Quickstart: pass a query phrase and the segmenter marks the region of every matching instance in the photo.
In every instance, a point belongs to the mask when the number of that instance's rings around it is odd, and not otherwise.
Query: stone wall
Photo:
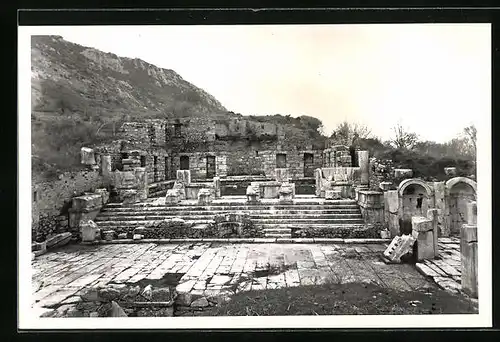
[[[216,160],[216,176],[223,177],[227,176],[250,175],[262,175],[267,177],[274,178],[277,165],[276,154],[286,154],[286,166],[289,170],[290,176],[295,179],[304,177],[304,154],[309,153],[313,155],[313,162],[311,168],[313,170],[321,165],[321,151],[312,150],[294,151],[268,150],[261,151],[250,149],[242,149],[240,150],[231,150],[224,152],[201,152],[183,153],[175,154],[172,159],[172,167],[174,171],[180,169],[180,160],[182,156],[189,157],[189,168],[194,179],[203,179],[207,178],[207,156],[215,156]]]
[[[77,172],[67,172],[59,176],[58,180],[50,182],[46,182],[36,183],[32,185],[32,238],[35,240],[43,240],[48,234],[60,233],[68,231],[68,210],[71,204],[71,200],[74,196],[79,195],[84,192],[92,192],[99,188],[106,188],[109,184],[100,174],[99,170],[86,170]]]

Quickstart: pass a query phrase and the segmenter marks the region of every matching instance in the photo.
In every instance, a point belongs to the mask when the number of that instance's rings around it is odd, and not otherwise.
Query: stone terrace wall
[[[106,187],[107,185],[98,170],[86,170],[77,172],[67,172],[59,176],[57,181],[37,183],[32,185],[32,203],[32,235],[33,239],[44,238],[49,234],[65,232],[68,231],[68,209],[70,206],[71,198],[84,192],[92,192],[98,188]]]

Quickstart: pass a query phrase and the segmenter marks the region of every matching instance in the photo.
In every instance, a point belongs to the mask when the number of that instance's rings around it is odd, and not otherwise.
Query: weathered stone
[[[83,243],[84,242],[90,242],[95,241],[98,233],[98,228],[97,224],[93,221],[89,220],[87,221],[80,222],[80,231]]]
[[[461,229],[461,286],[464,292],[477,299],[478,279],[477,281],[478,263],[477,225],[464,224]]]
[[[110,317],[128,317],[124,310],[114,301],[113,302],[112,300],[111,305]]]
[[[290,178],[288,168],[276,168],[275,171],[275,178],[277,182],[288,182]]]
[[[63,246],[69,243],[72,237],[71,233],[67,232],[59,234],[58,234],[46,240],[46,244],[47,248],[55,248]]]
[[[81,164],[88,165],[95,165],[96,163],[95,159],[94,150],[90,148],[84,147],[82,147],[81,150]]]
[[[127,233],[121,233],[119,234],[118,235],[118,239],[127,239]]]
[[[411,178],[413,175],[413,170],[411,169],[394,169],[394,177],[398,179],[407,178]]]
[[[95,194],[91,194],[72,198],[72,209],[79,211],[90,211],[102,208],[103,202],[103,197],[101,193],[97,193]]]
[[[398,263],[401,262],[401,257],[405,255],[411,251],[414,243],[416,239],[410,235],[403,235],[401,236],[397,236],[392,240],[390,244],[384,252],[383,254],[386,259],[390,262]]]
[[[416,249],[417,251],[416,258],[419,262],[421,260],[432,259],[436,256],[434,243],[433,220],[423,217],[412,217],[412,235],[416,240]]]
[[[167,192],[165,199],[165,204],[168,205],[173,205],[177,204],[181,201],[181,197],[178,190],[176,189],[169,189]]]
[[[126,171],[122,172],[118,170],[117,170],[115,171],[114,172],[114,185],[117,189],[121,190],[126,189],[133,189],[137,188],[137,180],[135,176],[135,173],[131,171]]]
[[[119,196],[124,204],[128,204],[139,203],[140,201],[140,195],[137,190],[131,189],[127,189],[125,190],[120,190],[119,192]]]
[[[210,205],[210,204],[212,201],[212,192],[210,189],[202,188],[198,193],[198,204],[203,206]]]
[[[369,155],[368,151],[357,151],[358,158],[358,162],[360,169],[360,181],[361,185],[368,185],[369,183]]]
[[[204,296],[193,301],[190,306],[193,307],[205,307],[209,306],[209,302],[208,301]]]
[[[152,292],[153,294],[152,285],[150,284],[146,286],[141,293],[142,296],[147,299],[150,300],[152,299]]]
[[[107,230],[102,233],[104,240],[108,241],[112,241],[113,240],[115,235],[115,231],[113,230]]]
[[[467,224],[470,225],[476,225],[477,223],[477,202],[475,201],[470,201],[467,205]]]
[[[453,177],[457,175],[457,171],[456,167],[446,167],[445,166],[444,171],[446,175],[446,176]]]
[[[133,240],[141,240],[143,237],[143,235],[139,234],[134,234],[133,236]]]
[[[47,247],[46,241],[44,241],[39,243],[37,242],[33,242],[32,245],[32,251],[45,251]]]
[[[80,296],[83,301],[92,302],[101,301],[102,299],[99,294],[99,288],[89,288],[85,290],[84,291]]]
[[[105,155],[101,156],[101,172],[102,176],[107,177],[111,177],[112,173],[112,163],[111,156],[109,155]]]
[[[99,316],[98,312],[94,312],[96,311],[92,312],[89,314],[89,317],[93,318],[98,317],[99,317]]]
[[[178,294],[175,299],[175,303],[178,305],[183,306],[190,306],[192,302],[192,295],[188,292],[184,292],[182,293],[178,293]]]
[[[146,227],[142,226],[138,227],[133,230],[133,234],[135,235],[139,234],[143,235],[147,231]]]
[[[379,184],[379,188],[383,191],[387,191],[391,189],[393,184],[392,182],[380,182]]]
[[[184,185],[187,185],[191,183],[191,175],[190,170],[177,170],[176,174],[177,178],[176,176],[177,183],[178,182]]]
[[[120,293],[121,294],[119,290],[112,287],[107,287],[98,290],[98,294],[101,300],[101,301],[106,300],[111,301],[116,299],[120,297]]]
[[[217,198],[221,197],[221,186],[220,177],[217,177],[217,176],[213,178],[213,185],[215,198]]]

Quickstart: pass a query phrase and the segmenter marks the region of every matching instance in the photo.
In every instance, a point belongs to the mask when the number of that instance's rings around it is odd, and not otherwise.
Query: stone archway
[[[467,222],[467,203],[476,200],[476,196],[477,186],[476,182],[468,178],[462,177],[456,177],[446,181],[447,203],[448,211],[447,224],[450,235],[456,235],[460,234],[460,229],[463,224]]]
[[[425,182],[419,179],[406,179],[400,183],[398,188],[399,206],[400,210],[399,212],[400,230],[402,234],[410,234],[412,229],[411,224],[411,218],[414,216],[427,216],[427,210],[433,207],[433,192],[429,185]]]

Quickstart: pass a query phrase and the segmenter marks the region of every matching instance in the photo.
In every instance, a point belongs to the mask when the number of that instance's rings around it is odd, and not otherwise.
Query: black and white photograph
[[[39,329],[253,328],[490,327],[491,323],[491,25],[476,23],[389,24],[19,26],[19,198],[26,210],[19,213],[19,327]]]

